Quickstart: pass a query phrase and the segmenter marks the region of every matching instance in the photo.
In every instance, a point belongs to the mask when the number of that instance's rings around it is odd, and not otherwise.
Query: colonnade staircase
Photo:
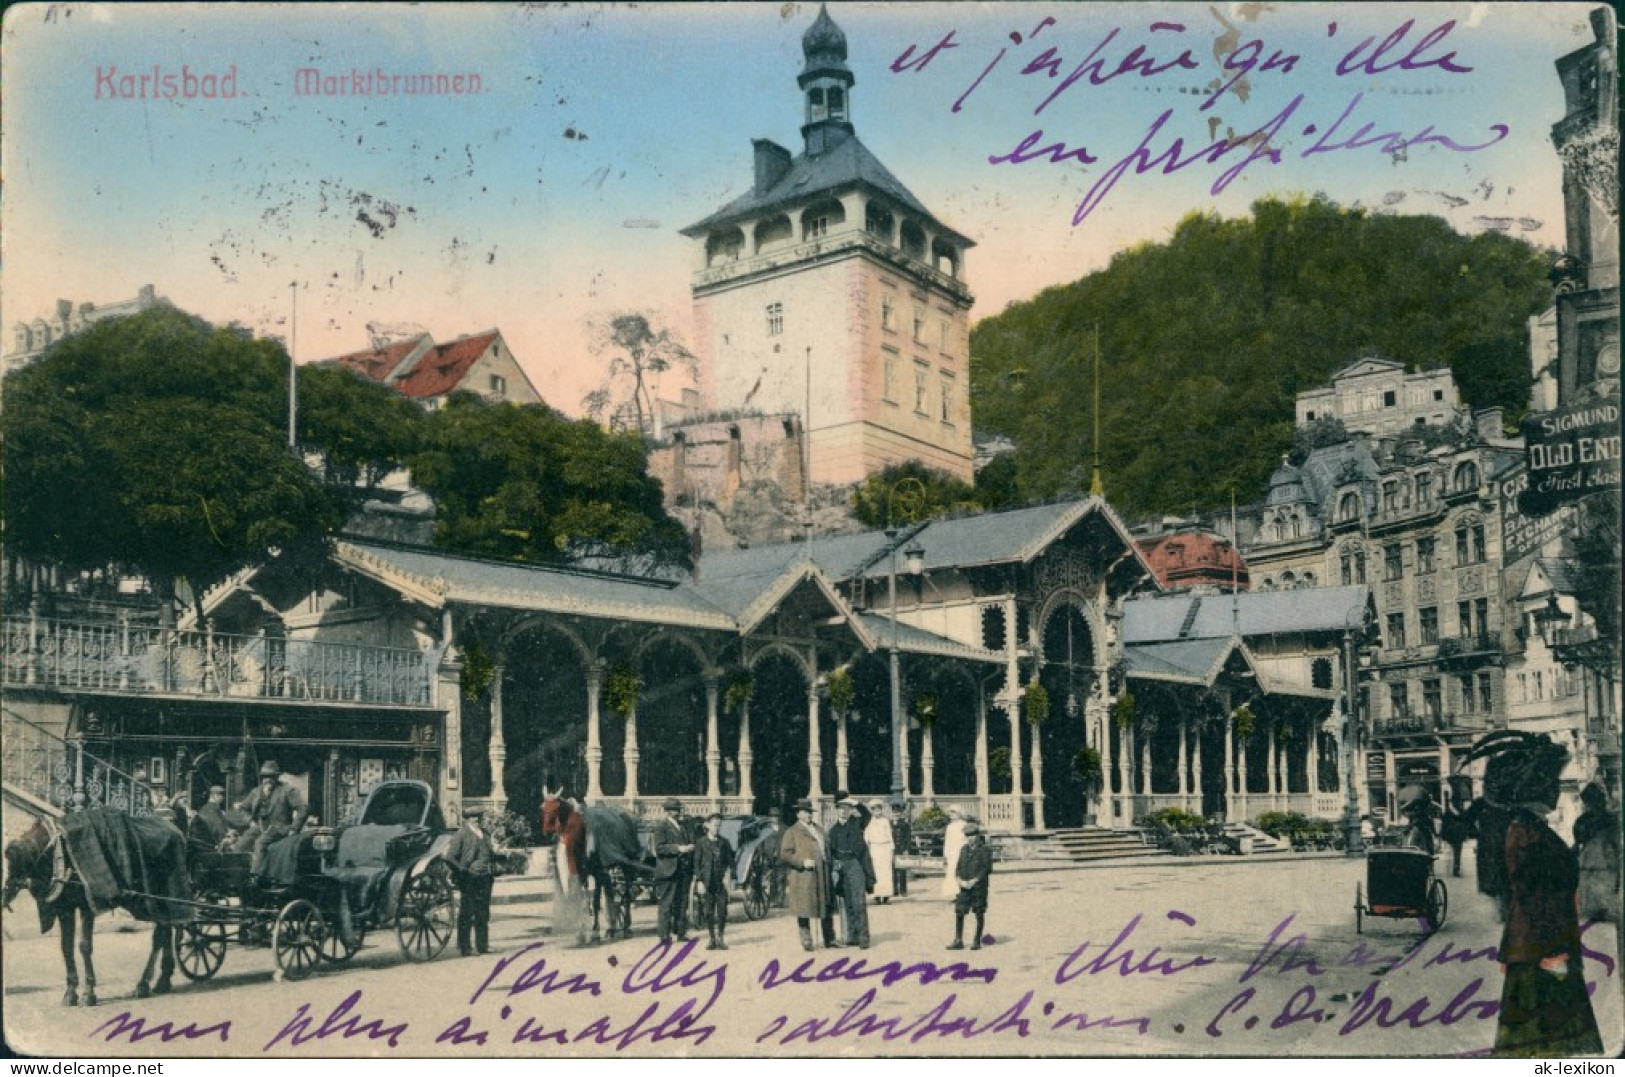
[[[127,774],[40,725],[7,708],[0,708],[0,788],[7,806],[8,827],[15,808],[30,816],[61,815],[75,796],[81,796],[86,807],[113,806],[139,815],[150,813],[157,799],[153,789],[146,783]]]

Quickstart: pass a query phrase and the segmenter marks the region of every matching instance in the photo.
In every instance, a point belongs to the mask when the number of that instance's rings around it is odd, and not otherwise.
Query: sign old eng
[[[1545,515],[1605,489],[1618,489],[1621,480],[1620,461],[1621,434],[1620,419],[1620,398],[1618,393],[1583,401],[1527,417],[1522,424],[1528,451],[1528,485],[1519,502],[1527,515]]]

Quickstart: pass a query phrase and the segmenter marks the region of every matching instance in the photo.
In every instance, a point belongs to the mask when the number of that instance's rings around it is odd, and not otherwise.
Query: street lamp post
[[[890,717],[890,740],[892,771],[890,792],[894,802],[906,796],[906,776],[903,769],[903,747],[904,725],[902,720],[900,662],[898,645],[896,580],[897,576],[897,539],[900,531],[893,525],[884,530],[889,546],[888,596],[890,612],[889,641]],[[919,575],[923,568],[924,549],[916,541],[905,551],[906,567],[911,575]]]
[[[1345,734],[1344,738],[1346,803],[1344,813],[1345,849],[1348,856],[1363,855],[1357,786],[1358,744],[1360,724],[1354,632],[1346,630],[1343,642],[1343,657],[1345,688]]]

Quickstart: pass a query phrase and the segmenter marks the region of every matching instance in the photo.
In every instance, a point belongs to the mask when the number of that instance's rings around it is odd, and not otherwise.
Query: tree
[[[585,557],[636,559],[663,565],[686,564],[689,556],[686,532],[663,509],[660,484],[646,474],[646,447],[638,435],[608,433],[589,420],[570,421],[548,407],[487,403],[469,394],[455,394],[445,407],[428,418],[420,451],[410,459],[414,479],[437,503],[436,542],[445,549],[498,559],[557,563]]]
[[[286,446],[278,406],[288,359],[277,341],[257,340],[238,327],[217,328],[172,308],[160,307],[127,318],[102,321],[60,341],[34,364],[8,376],[5,385],[6,539],[13,553],[78,571],[119,563],[147,575],[168,611],[177,580],[187,580],[195,593],[274,550],[322,540],[342,523],[339,500]]]
[[[389,388],[367,379],[340,365],[301,367],[297,377],[299,409],[298,422],[301,445],[320,453],[328,482],[336,488],[360,492],[404,465],[419,446],[427,420],[420,405]]]
[[[1493,233],[1463,237],[1438,218],[1396,216],[1345,209],[1321,198],[1255,202],[1249,217],[1230,220],[1197,213],[1184,218],[1168,241],[1120,251],[1105,270],[1049,290],[979,323],[972,332],[970,393],[978,429],[1016,441],[1015,480],[1021,501],[1086,489],[1094,432],[1093,384],[1095,326],[1099,326],[1101,361],[1101,444],[1106,494],[1129,513],[1182,513],[1227,505],[1232,490],[1260,490],[1293,443],[1296,393],[1327,383],[1337,368],[1372,352],[1410,367],[1449,366],[1466,401],[1475,406],[1501,405],[1511,420],[1528,404],[1526,318],[1550,305],[1549,256],[1515,238]]]
[[[583,398],[583,407],[592,418],[602,420],[607,411],[612,426],[625,426],[624,411],[630,407],[634,417],[636,430],[645,437],[652,435],[656,404],[649,381],[676,365],[694,379],[698,376],[698,358],[666,329],[656,330],[644,314],[623,312],[612,317],[606,325],[598,328],[594,352],[602,358],[607,352],[608,360],[606,382]]]
[[[937,471],[913,461],[890,465],[869,475],[851,494],[851,503],[855,517],[866,526],[878,528],[917,522],[957,511],[977,511],[981,509],[975,488],[943,472]]]

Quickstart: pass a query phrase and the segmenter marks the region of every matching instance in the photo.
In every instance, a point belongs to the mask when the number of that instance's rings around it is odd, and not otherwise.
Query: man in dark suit
[[[240,839],[238,847],[251,839],[252,858],[251,872],[257,875],[262,873],[265,863],[265,850],[269,844],[301,829],[307,813],[302,794],[297,788],[281,781],[281,767],[274,761],[265,761],[260,768],[260,782],[254,791],[236,807],[246,813],[251,821],[250,830]]]
[[[462,825],[448,846],[445,855],[453,870],[460,894],[458,913],[458,946],[460,954],[466,957],[476,952],[483,955],[489,952],[488,932],[494,868],[494,850],[489,836],[483,828],[484,812],[471,808],[463,813]]]
[[[866,894],[873,889],[875,881],[874,869],[862,825],[857,816],[859,803],[849,796],[838,803],[838,821],[828,833],[828,853],[833,891],[842,906],[846,937],[843,943],[865,949],[871,945],[866,906]]]
[[[653,837],[657,861],[654,876],[655,888],[659,903],[658,932],[661,942],[669,942],[675,933],[679,941],[687,941],[687,898],[692,878],[694,845],[688,841],[682,826],[682,802],[675,798],[669,798],[664,805],[666,816],[654,824]]]
[[[226,790],[223,784],[216,782],[209,786],[207,801],[194,814],[189,826],[189,842],[195,851],[213,852],[219,850],[235,829],[227,818],[225,806]]]

